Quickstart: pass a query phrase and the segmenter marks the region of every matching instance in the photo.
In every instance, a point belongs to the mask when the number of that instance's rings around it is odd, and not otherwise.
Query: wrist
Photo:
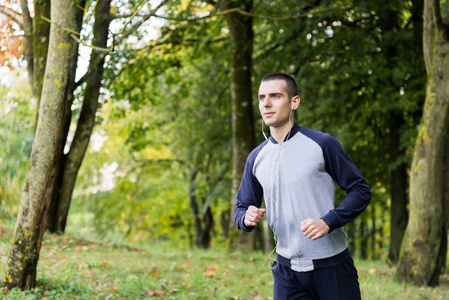
[[[320,218],[328,227],[330,231],[330,226],[328,222],[323,218]]]

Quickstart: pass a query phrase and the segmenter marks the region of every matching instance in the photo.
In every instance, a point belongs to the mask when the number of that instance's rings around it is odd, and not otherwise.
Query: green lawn
[[[33,291],[25,293],[17,290],[3,291],[5,299],[137,299],[152,298],[177,299],[271,299],[273,279],[268,264],[267,256],[259,253],[230,254],[225,251],[184,250],[150,243],[138,248],[104,242],[97,242],[75,239],[69,236],[61,237],[47,235],[42,248],[38,272],[38,285]],[[441,277],[441,286],[437,288],[416,287],[399,283],[393,280],[394,271],[381,261],[363,261],[355,260],[358,269],[363,299],[449,299],[449,279],[446,274]],[[7,243],[11,232],[0,226],[0,257],[1,261],[0,274],[3,269],[5,260]]]

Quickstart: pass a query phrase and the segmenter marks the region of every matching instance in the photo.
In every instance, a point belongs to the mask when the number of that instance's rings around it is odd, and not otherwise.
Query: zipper
[[[296,233],[295,223],[295,219],[293,213],[293,201],[291,201],[288,191],[288,187],[284,178],[287,178],[284,169],[283,165],[283,161],[281,156],[284,146],[281,142],[276,160],[278,163],[280,180],[281,184],[281,190],[285,192],[284,194],[285,198],[283,202],[283,206],[289,230],[291,231],[294,236],[294,240],[293,249],[297,256],[300,268],[302,269],[300,257],[300,253],[298,253],[298,237]],[[286,207],[289,206],[289,209]]]

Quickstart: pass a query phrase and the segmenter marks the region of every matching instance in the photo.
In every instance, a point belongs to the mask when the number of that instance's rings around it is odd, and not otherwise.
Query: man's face
[[[291,110],[291,106],[292,104],[289,98],[288,94],[286,90],[286,82],[283,80],[271,80],[262,82],[259,88],[259,109],[264,122],[268,126],[277,127],[288,126],[289,117]]]

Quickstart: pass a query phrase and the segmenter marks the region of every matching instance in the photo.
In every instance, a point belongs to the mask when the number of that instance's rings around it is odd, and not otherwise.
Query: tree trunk
[[[71,80],[70,73],[73,61],[69,58],[76,41],[71,36],[71,32],[76,30],[75,14],[78,7],[68,0],[51,0],[51,18],[53,22],[51,26],[48,56],[51,63],[46,67],[45,78],[39,111],[39,119],[28,168],[14,234],[9,251],[2,284],[9,289],[16,287],[30,289],[36,284],[36,271],[42,239],[45,228],[46,216],[50,198],[49,191],[50,191],[55,168],[54,167],[58,152],[60,143],[58,139],[61,126],[63,113],[68,90],[68,84]]]
[[[34,56],[33,63],[32,84],[32,92],[38,103],[37,107],[39,107],[43,84],[43,80],[46,66],[49,42],[50,24],[45,18],[50,19],[50,0],[34,0],[35,15],[33,19],[33,52]],[[39,118],[37,113],[36,122]]]
[[[209,249],[211,246],[211,233],[213,226],[213,216],[212,211],[210,206],[209,205],[204,215],[204,226],[203,230],[202,230],[197,243],[201,248],[205,249]]]
[[[193,221],[196,234],[196,243],[199,247],[198,243],[199,237],[202,230],[201,222],[199,214],[199,209],[198,204],[195,193],[195,184],[197,173],[198,172],[192,172],[194,173],[190,176],[189,189],[190,206],[192,210],[194,222]]]
[[[346,224],[344,228],[347,233],[348,239],[348,247],[351,251],[351,253],[354,257],[355,256],[357,255],[357,251],[355,234],[357,223],[357,221],[361,221],[361,218],[359,218],[354,221],[347,224]]]
[[[211,244],[211,237],[210,233],[213,227],[213,216],[212,211],[209,205],[204,213],[204,227],[202,224],[197,198],[195,194],[195,188],[197,172],[194,172],[190,177],[190,189],[189,193],[190,201],[190,205],[192,210],[194,221],[194,226],[196,234],[196,245],[200,248],[206,249],[210,248]]]
[[[384,227],[386,223],[384,211],[382,208],[381,217],[380,224],[381,224],[379,229],[378,230],[379,237],[378,242],[378,249],[383,249],[384,247],[383,243],[384,237]]]
[[[368,235],[369,233],[367,229],[366,231],[367,223],[367,214],[366,212],[362,214],[360,220],[360,232],[361,244],[360,248],[361,254],[361,259],[365,260],[368,259]]]
[[[24,37],[25,55],[27,62],[27,68],[29,81],[32,91],[33,97],[37,100],[38,104],[37,107],[39,108],[47,57],[49,41],[50,25],[48,21],[50,18],[50,0],[36,0],[34,3],[34,18],[32,19],[29,13],[28,5],[26,1],[21,1],[20,5],[22,10]],[[36,130],[38,119],[38,110],[36,116],[36,123],[35,130]]]
[[[34,57],[33,44],[34,46],[33,39],[33,22],[29,12],[28,3],[27,1],[20,1],[20,4],[22,12],[22,16],[23,22],[22,22],[24,34],[24,52],[27,62],[27,67],[28,77],[29,83],[32,89],[33,96],[37,98],[37,94],[34,88],[33,79]],[[39,10],[35,13],[37,14],[41,11]]]
[[[231,83],[232,103],[233,157],[231,211],[230,250],[243,250],[248,251],[253,250],[254,236],[242,231],[237,231],[233,216],[237,193],[243,173],[247,157],[255,146],[255,142],[254,121],[251,84],[252,70],[253,33],[252,24],[252,18],[234,12],[225,15],[226,20],[229,27],[232,52],[232,79]],[[219,4],[222,11],[238,7],[247,12],[251,11],[252,7],[252,0],[237,1],[233,0],[220,0]]]
[[[404,150],[400,150],[400,128],[404,121],[402,117],[393,112],[390,115],[390,138],[390,165],[394,166],[390,174],[390,193],[391,197],[390,214],[390,245],[388,259],[394,264],[398,263],[401,245],[407,225],[408,217],[407,202],[408,204],[407,189],[407,180],[408,176],[407,171],[407,164],[403,163],[397,164],[396,163],[401,156],[405,155]]]
[[[103,76],[104,54],[99,48],[106,48],[110,17],[110,0],[98,0],[96,6],[95,11],[94,38],[92,42],[94,47],[89,65],[86,88],[84,95],[84,100],[74,139],[72,142],[69,153],[65,155],[58,165],[58,171],[60,175],[58,179],[60,183],[54,185],[51,208],[52,212],[47,226],[51,233],[62,233],[64,232],[77,174],[79,170],[87,148],[95,122],[95,116],[98,105],[98,100]],[[156,13],[158,9],[164,6],[168,1],[164,0],[147,16],[120,37],[118,43],[137,30],[140,25]],[[69,107],[65,115],[64,127],[66,130],[62,142],[63,148],[66,143],[67,133],[70,126],[71,118],[71,112]],[[77,7],[84,7],[85,0],[77,0],[83,5],[78,4]],[[81,17],[79,25],[81,24],[83,9],[79,9],[78,12]],[[73,100],[73,92],[68,99]]]
[[[110,0],[99,0],[96,5],[95,10],[95,14],[94,35],[92,43],[95,48],[92,51],[89,67],[90,75],[87,80],[83,104],[74,138],[71,145],[70,150],[67,154],[62,177],[60,198],[58,202],[56,222],[57,220],[57,232],[64,232],[66,225],[69,209],[78,172],[85,155],[95,123],[97,110],[104,67],[104,55],[97,48],[106,48],[107,44],[109,24],[110,22]]]
[[[371,216],[371,220],[372,226],[370,234],[371,242],[371,259],[375,259],[376,255],[376,212],[375,205],[372,205],[371,208],[371,212],[372,212]]]
[[[51,202],[49,208],[46,227],[50,233],[58,233],[57,220],[57,210],[59,203],[61,193],[63,188],[62,185],[62,175],[66,165],[66,155],[64,154],[64,150],[67,143],[67,139],[72,119],[72,111],[71,107],[74,99],[74,92],[76,88],[75,79],[78,57],[79,44],[76,44],[71,53],[72,67],[70,74],[71,81],[69,84],[69,91],[66,96],[65,104],[66,103],[63,116],[61,129],[59,138],[60,142],[59,154],[55,166],[55,174],[51,192]],[[76,12],[76,31],[80,33],[81,29],[84,10],[79,8]],[[77,5],[80,8],[85,6],[86,0],[78,0]]]
[[[447,137],[449,112],[449,63],[447,59],[449,52],[449,38],[448,33],[449,13],[449,2],[444,2],[425,0],[424,9],[424,31],[423,35],[424,55],[428,77],[427,91],[422,122],[416,143],[411,173],[410,186],[410,213],[408,225],[401,253],[400,260],[396,275],[398,279],[410,282],[417,285],[426,285],[433,286],[438,285],[438,281],[441,270],[440,254],[446,246],[441,244],[444,240],[445,228],[443,197],[444,182],[443,163],[445,144],[444,138]]]
[[[448,239],[449,217],[449,130],[446,130],[444,141],[443,160],[443,223],[443,230],[441,238],[441,245],[439,253],[437,260],[437,268],[438,270],[434,273],[439,275],[441,271],[445,269],[447,265]],[[448,123],[446,128],[449,128],[449,118],[447,118],[446,121]],[[438,278],[433,278],[432,281],[437,280],[438,282]]]

